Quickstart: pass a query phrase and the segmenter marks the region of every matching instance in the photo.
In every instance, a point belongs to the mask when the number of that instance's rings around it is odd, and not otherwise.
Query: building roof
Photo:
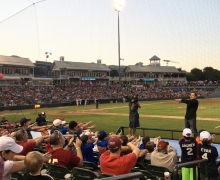
[[[117,65],[109,65],[108,67],[112,70],[117,70],[118,71],[119,70],[119,66]],[[120,69],[121,71],[125,69],[127,66],[125,65],[120,65]]]
[[[6,56],[0,55],[0,64],[2,65],[6,65],[21,66],[32,67],[36,66],[30,61],[31,60],[27,58],[23,58],[16,56]]]
[[[89,63],[78,62],[62,61],[63,62],[59,61],[54,61],[53,65],[52,66],[52,70],[66,69],[81,70],[89,70],[93,71],[91,70],[100,71],[111,71],[111,69],[105,64]]]
[[[129,65],[126,71],[127,72],[145,72],[160,73],[181,73],[173,66],[143,66]]]
[[[160,58],[155,55],[148,60],[160,60]]]

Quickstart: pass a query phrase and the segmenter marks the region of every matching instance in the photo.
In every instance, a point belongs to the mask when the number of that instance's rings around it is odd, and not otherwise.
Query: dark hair
[[[186,140],[189,140],[193,137],[188,137],[184,136],[185,141]]]
[[[148,136],[146,136],[142,138],[142,141],[144,145],[146,145],[148,141],[149,143],[150,139]]]
[[[197,93],[193,91],[190,93],[194,93],[197,98]]]
[[[110,152],[114,153],[118,151],[119,149],[119,147],[110,148],[112,147],[110,145],[109,148]]]
[[[205,139],[202,140],[203,145],[210,145],[211,140]]]
[[[122,135],[121,134],[120,139],[122,139],[123,143],[122,142],[122,146],[126,146],[128,142],[128,137],[126,135]]]
[[[2,152],[5,152],[7,154],[11,152],[11,150],[4,150],[6,151],[0,151],[0,154],[2,154]]]
[[[149,141],[149,142],[146,143],[145,147],[148,151],[150,153],[154,151],[154,142]]]
[[[69,129],[72,130],[77,126],[77,123],[75,121],[71,121],[69,124]]]

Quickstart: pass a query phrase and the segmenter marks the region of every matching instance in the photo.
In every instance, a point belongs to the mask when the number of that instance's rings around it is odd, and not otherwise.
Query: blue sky
[[[64,56],[66,61],[87,62],[96,62],[98,58],[108,65],[118,65],[118,41],[117,14],[112,4],[112,0],[47,0],[30,7],[24,11],[0,24],[0,55],[16,55],[29,58],[33,62],[37,60],[45,61],[45,52],[53,52],[48,61],[58,60],[60,56]],[[178,62],[179,64],[170,63],[169,66],[176,66],[188,71],[195,67],[202,69],[208,65],[220,70],[220,15],[219,11],[220,7],[220,0],[154,0],[125,0],[125,5],[120,15],[121,56],[125,60],[120,62],[123,65],[132,65],[138,62],[143,62],[145,66],[149,64],[149,60],[154,54],[162,59],[167,59]],[[0,21],[1,21],[37,1],[35,0],[0,0]],[[161,64],[165,66],[165,62],[161,61]]]

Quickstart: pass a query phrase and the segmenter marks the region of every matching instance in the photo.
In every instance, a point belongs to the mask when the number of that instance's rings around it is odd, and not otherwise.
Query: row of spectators
[[[12,131],[2,130],[0,140],[0,179],[11,180],[10,174],[26,168],[27,172],[24,176],[24,180],[31,179],[37,179],[50,180],[54,178],[40,174],[44,163],[45,165],[54,164],[66,167],[67,169],[71,170],[75,167],[82,167],[85,160],[99,165],[101,172],[112,175],[118,175],[130,173],[132,169],[137,163],[146,166],[145,159],[152,165],[166,168],[168,172],[172,173],[177,162],[182,163],[190,162],[199,159],[204,159],[208,160],[208,175],[210,179],[217,180],[219,175],[216,160],[218,157],[218,151],[213,145],[215,136],[204,130],[199,131],[198,137],[194,137],[190,129],[184,129],[180,138],[179,143],[182,152],[180,158],[177,157],[177,150],[159,137],[156,137],[152,142],[148,136],[142,137],[136,137],[133,135],[123,135],[121,131],[119,134],[112,133],[108,133],[104,130],[93,132],[95,127],[91,122],[83,123],[72,121],[68,124],[60,119],[55,119],[52,125],[46,125],[46,122],[35,121],[38,124],[30,125],[30,119],[22,118],[20,121],[20,126]],[[193,175],[192,166],[182,167],[182,180],[187,180],[192,179]],[[201,163],[196,167],[198,168],[197,175],[199,175],[201,180],[205,180],[205,163]],[[42,136],[33,139],[29,131],[36,131],[41,132]],[[48,153],[42,154],[34,151],[39,144]],[[98,162],[94,158],[94,152],[98,152]],[[41,126],[38,126],[39,122]]]
[[[134,94],[138,94],[140,99],[143,98],[150,98],[148,99],[157,98],[174,98],[185,97],[189,95],[190,90],[186,89],[178,89],[164,88],[160,86],[155,85],[149,86],[136,86],[128,85],[120,86],[116,85],[106,86],[79,86],[68,84],[63,85],[51,86],[23,86],[15,87],[11,86],[5,87],[1,87],[0,96],[0,106],[13,106],[22,105],[43,104],[62,103],[75,101],[77,99],[91,100],[98,99],[102,99],[117,98],[122,99],[126,95],[131,96]],[[203,96],[207,97],[209,94],[215,91],[209,91],[197,90],[198,97]]]
[[[172,87],[177,86],[181,87],[182,86],[188,86],[186,87],[191,86],[219,86],[220,84],[220,82],[218,81],[211,81],[205,80],[203,81],[167,81],[165,85],[163,86],[168,86]]]

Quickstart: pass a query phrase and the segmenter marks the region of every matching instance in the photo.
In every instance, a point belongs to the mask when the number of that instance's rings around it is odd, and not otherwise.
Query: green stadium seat
[[[54,178],[56,180],[64,180],[65,178],[64,176],[67,174],[71,174],[71,171],[70,171],[66,168],[62,166],[52,164],[48,164],[48,172],[49,170],[48,174]]]
[[[84,169],[88,169],[92,171],[100,171],[99,167],[95,164],[91,162],[85,161],[83,163],[83,167]]]
[[[154,175],[148,171],[146,170],[142,170],[134,168],[130,171],[133,172],[140,172],[144,174],[144,177],[140,177],[139,180],[144,180],[148,179],[153,180],[157,180],[158,178]]]
[[[152,165],[148,165],[146,168],[147,172],[148,171],[153,175],[158,177],[162,180],[164,179],[164,172],[170,172],[172,178],[172,174],[167,168],[159,166]]]
[[[133,167],[135,168],[142,169],[140,170],[145,170],[146,168],[146,166],[141,163],[136,162],[135,166]]]
[[[107,177],[111,177],[115,175],[112,175],[104,173],[100,173],[99,177],[97,178],[99,179],[106,178]]]
[[[93,180],[99,177],[98,176],[97,174],[96,174],[92,171],[87,169],[76,167],[74,167],[73,169],[72,176],[73,174],[73,179],[76,180]]]
[[[19,173],[12,173],[11,176],[11,180],[23,180],[23,176]]]

